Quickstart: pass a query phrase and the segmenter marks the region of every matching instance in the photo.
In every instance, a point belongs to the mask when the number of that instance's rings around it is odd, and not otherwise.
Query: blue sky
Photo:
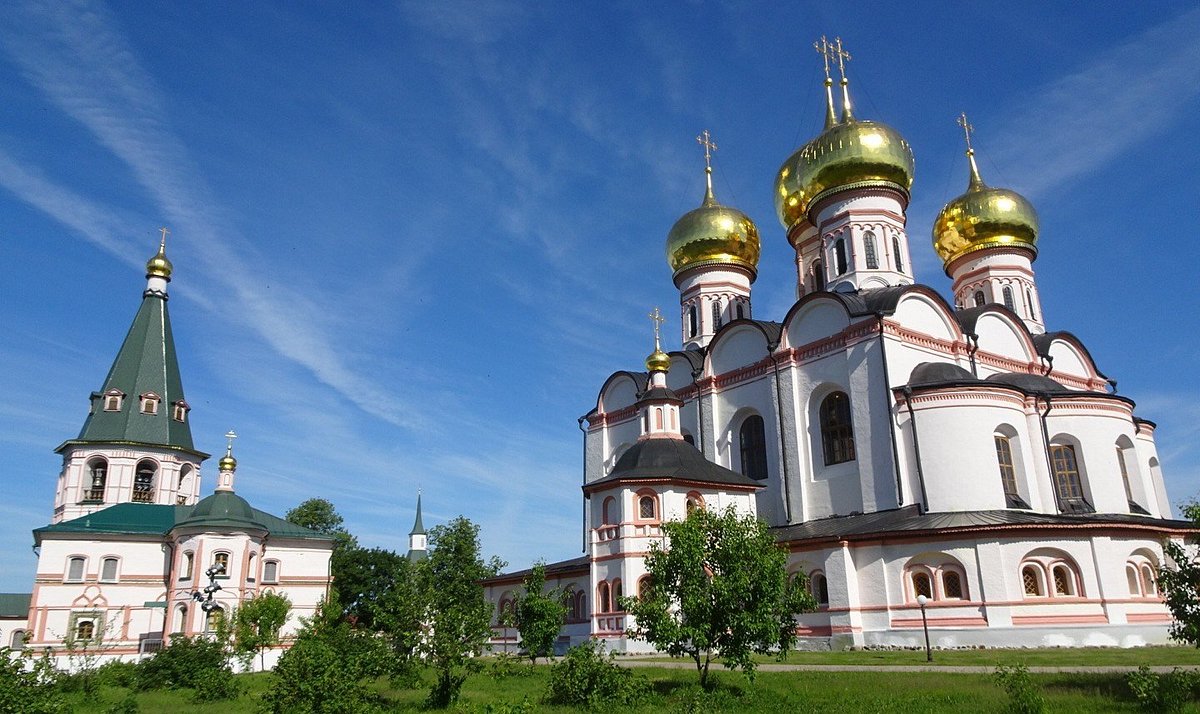
[[[0,325],[0,443],[6,498],[0,506],[0,590],[28,589],[35,562],[29,530],[48,521],[59,463],[52,447],[76,434],[137,307],[159,225],[171,227],[171,309],[197,446],[217,453],[230,426],[240,432],[238,492],[276,514],[313,495],[331,499],[364,544],[404,549],[418,487],[424,490],[427,526],[463,513],[481,524],[485,548],[517,566],[579,554],[582,442],[577,426],[609,372],[638,366],[650,347],[648,309],[678,304],[662,245],[675,218],[700,203],[704,164],[693,137],[707,127],[717,139],[716,194],[757,221],[765,244],[754,299],[756,317],[780,320],[794,296],[790,250],[773,212],[771,183],[782,160],[821,128],[820,62],[810,43],[822,34],[843,36],[858,115],[892,124],[910,140],[918,163],[908,224],[918,281],[949,288],[927,237],[934,214],[967,184],[957,113],[970,114],[985,180],[1026,193],[1039,211],[1043,228],[1037,275],[1049,328],[1075,331],[1144,417],[1160,422],[1158,441],[1171,497],[1176,503],[1200,492],[1200,378],[1195,370],[1200,293],[1195,287],[1200,70],[1200,11],[1188,4],[1144,3],[1079,12],[1074,4],[922,3],[915,9],[898,4],[722,3],[361,3],[338,9],[326,3],[12,3],[0,8]]]

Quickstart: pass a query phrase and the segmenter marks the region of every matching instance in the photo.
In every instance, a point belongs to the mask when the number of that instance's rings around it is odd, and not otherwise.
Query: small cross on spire
[[[967,116],[963,111],[957,119],[957,124],[963,129],[968,152],[973,154],[973,148],[971,140],[971,134],[974,128],[968,121]]]
[[[653,321],[654,325],[655,349],[657,352],[660,348],[660,326],[665,322],[665,318],[661,314],[659,307],[656,306],[653,312],[647,316]]]
[[[160,250],[165,250],[165,244],[168,234],[170,233],[169,229],[165,227],[162,227],[159,229],[161,233]]]
[[[709,131],[706,128],[701,134],[696,137],[697,142],[704,147],[704,154],[707,171],[711,172],[711,159],[712,153],[718,149],[717,145],[712,139]]]
[[[976,161],[971,138],[974,127],[969,123],[965,112],[961,112],[957,120],[957,124],[963,128],[965,140],[967,147],[966,155],[968,159],[970,177],[968,186],[969,190],[976,190],[985,188],[985,185],[981,178]]]
[[[813,43],[814,49],[822,56],[824,63],[824,68],[825,76],[827,81],[831,80],[830,73],[830,68],[831,60],[834,51],[832,43],[827,40],[826,36],[822,35],[819,41]]]
[[[233,443],[236,438],[238,438],[238,436],[232,429],[224,435],[227,439],[227,456],[232,454]]]
[[[834,43],[831,44],[828,50],[832,55],[836,59],[841,77],[843,83],[847,81],[845,73],[845,63],[852,59],[851,54],[843,48],[842,41],[840,36],[835,38]]]

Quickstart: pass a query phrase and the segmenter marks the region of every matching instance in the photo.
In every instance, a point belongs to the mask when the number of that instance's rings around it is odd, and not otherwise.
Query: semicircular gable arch
[[[902,295],[898,301],[892,319],[904,327],[940,339],[956,342],[964,339],[963,331],[950,306],[939,296],[931,296],[924,291],[912,290]]]
[[[795,303],[784,318],[781,340],[782,345],[788,348],[796,348],[820,339],[838,334],[849,326],[851,318],[850,310],[840,294],[822,291],[809,293]]]
[[[1033,337],[1034,343],[1039,354],[1050,358],[1052,369],[1095,379],[1108,380],[1107,376],[1100,372],[1093,358],[1081,340],[1072,333],[1065,331],[1057,331]]]
[[[600,389],[597,400],[596,411],[602,413],[615,411],[635,404],[640,394],[645,390],[648,378],[645,373],[632,372],[623,370],[614,373],[608,377]]]
[[[705,356],[701,350],[670,351],[671,366],[667,374],[667,387],[678,392],[693,385],[698,375],[703,373]]]
[[[708,345],[707,361],[707,372],[711,375],[719,375],[757,362],[770,355],[772,344],[771,337],[763,326],[752,320],[737,320],[721,328]]]
[[[990,304],[982,308],[975,321],[973,331],[977,338],[979,350],[1024,363],[1034,363],[1040,360],[1030,332],[1023,321],[1014,313],[1001,305]]]

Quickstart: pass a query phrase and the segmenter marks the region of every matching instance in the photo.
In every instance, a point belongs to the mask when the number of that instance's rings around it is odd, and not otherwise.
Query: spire
[[[848,89],[848,80],[845,71],[845,63],[851,60],[852,58],[849,52],[843,49],[841,37],[836,37],[832,49],[833,54],[837,60],[840,76],[840,83],[842,91],[842,100],[843,104],[842,123],[848,123],[854,121]]]
[[[826,111],[824,129],[827,130],[834,126],[837,122],[832,90],[833,82],[830,71],[830,61],[833,50],[833,46],[823,34],[818,42],[814,42],[814,48],[823,57],[825,78],[824,83],[826,98]]]
[[[414,525],[409,535],[409,543],[410,547],[408,552],[407,557],[410,562],[422,561],[427,558],[427,535],[422,520],[421,493],[419,489],[416,511],[416,515]]]
[[[713,192],[711,156],[717,149],[716,143],[712,141],[709,131],[706,128],[701,134],[696,137],[697,142],[703,146],[704,150],[706,181],[706,191],[702,206],[714,206],[718,205]]]
[[[188,418],[189,405],[185,402],[167,304],[166,286],[173,268],[165,255],[165,240],[169,231],[163,227],[159,251],[147,264],[147,286],[140,306],[100,390],[91,394],[91,409],[76,441],[95,443],[111,443],[115,442],[162,446],[192,451],[193,445]]]
[[[964,111],[957,120],[958,125],[963,128],[964,132],[965,141],[967,148],[966,155],[968,159],[970,174],[968,191],[977,191],[986,188],[986,184],[982,180],[979,173],[971,140],[971,134],[973,131],[973,127],[968,121]]]
[[[215,489],[216,492],[234,492],[233,483],[237,465],[237,462],[232,453],[233,442],[238,436],[232,429],[224,435],[227,439],[227,449],[225,454],[218,462],[219,473],[217,485]]]
[[[415,521],[412,529],[409,535],[426,535],[426,531],[423,525],[422,512],[421,494],[419,490],[418,496]]]

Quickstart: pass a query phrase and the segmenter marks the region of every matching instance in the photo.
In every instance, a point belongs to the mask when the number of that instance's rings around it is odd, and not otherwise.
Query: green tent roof
[[[246,505],[249,512],[249,519],[223,517],[231,513],[237,514],[237,509],[228,512],[222,504],[213,501],[214,497],[233,497],[245,504],[245,500],[230,493],[220,493],[206,498],[194,506],[178,506],[154,504],[124,503],[115,505],[75,519],[38,528],[33,531],[35,543],[40,543],[44,535],[59,534],[165,535],[176,527],[200,526],[213,528],[230,527],[257,527],[265,530],[274,537],[332,541],[332,537],[295,524]],[[208,508],[200,509],[208,501]]]
[[[194,451],[189,422],[173,419],[174,405],[185,400],[165,296],[147,292],[100,391],[91,394],[91,410],[77,439],[66,443],[84,442],[145,444]],[[156,414],[143,414],[140,407],[140,395],[152,393],[161,399]],[[125,396],[120,411],[105,411],[104,396],[115,389]]]

